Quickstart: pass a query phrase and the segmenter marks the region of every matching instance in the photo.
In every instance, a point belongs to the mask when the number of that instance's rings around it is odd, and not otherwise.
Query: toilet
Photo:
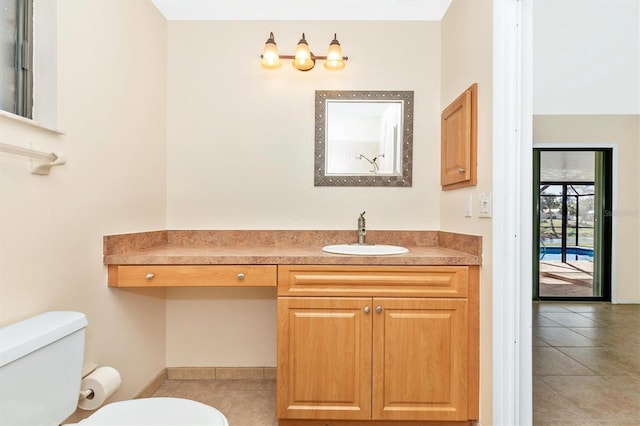
[[[0,328],[0,407],[0,425],[59,425],[76,410],[82,377],[85,330],[88,323],[85,315],[78,312],[56,311],[46,313]],[[195,425],[228,426],[228,421],[222,413],[213,407],[192,400],[177,398],[144,398],[107,404],[82,421],[81,425]]]

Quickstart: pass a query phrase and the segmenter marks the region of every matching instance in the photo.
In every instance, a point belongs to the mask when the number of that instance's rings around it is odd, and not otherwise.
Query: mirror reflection
[[[413,115],[413,92],[409,91],[398,92],[380,91],[316,91],[316,141],[315,186],[411,186]]]

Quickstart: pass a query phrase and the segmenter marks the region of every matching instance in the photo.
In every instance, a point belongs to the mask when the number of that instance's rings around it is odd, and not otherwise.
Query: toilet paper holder
[[[119,372],[113,368],[104,366],[97,368],[82,379],[79,393],[78,408],[85,410],[94,410],[103,405],[110,396],[114,394],[121,384],[121,378]]]
[[[80,390],[79,395],[79,400],[89,399],[93,399],[93,398],[95,394],[93,389],[87,389],[85,390]]]

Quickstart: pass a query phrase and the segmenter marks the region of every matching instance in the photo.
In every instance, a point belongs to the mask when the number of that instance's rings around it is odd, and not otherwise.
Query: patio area
[[[569,261],[565,263],[558,260],[540,260],[540,278],[539,295],[542,297],[588,297],[593,296],[593,263],[589,261]]]

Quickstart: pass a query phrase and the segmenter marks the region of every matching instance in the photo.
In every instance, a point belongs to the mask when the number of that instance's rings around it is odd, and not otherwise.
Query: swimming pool
[[[593,248],[575,247],[567,247],[567,253],[566,260],[577,261],[588,261],[593,262]],[[561,260],[561,247],[540,247],[540,260]]]

